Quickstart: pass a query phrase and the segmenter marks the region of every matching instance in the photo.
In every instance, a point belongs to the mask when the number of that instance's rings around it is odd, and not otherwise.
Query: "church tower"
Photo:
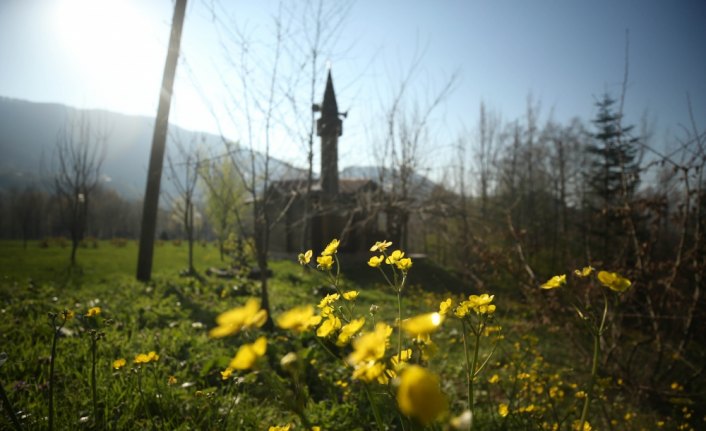
[[[335,199],[339,191],[338,160],[338,152],[337,147],[338,141],[338,137],[342,135],[342,122],[338,108],[331,76],[331,71],[329,70],[322,104],[313,108],[320,110],[320,117],[317,121],[317,136],[321,136],[321,178],[322,200],[330,202]]]

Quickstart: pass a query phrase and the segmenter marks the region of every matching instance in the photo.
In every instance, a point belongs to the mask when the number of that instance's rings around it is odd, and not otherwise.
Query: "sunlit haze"
[[[481,101],[509,122],[524,117],[528,100],[539,106],[541,119],[564,121],[576,116],[588,121],[595,112],[595,99],[604,92],[619,95],[625,67],[626,29],[629,33],[629,82],[625,108],[628,120],[636,125],[645,116],[660,138],[675,132],[688,118],[686,95],[690,95],[697,118],[706,115],[706,53],[699,45],[706,37],[706,5],[697,1],[660,2],[456,1],[377,2],[366,0],[353,3],[319,67],[317,98],[322,95],[327,61],[331,63],[340,109],[349,112],[340,144],[341,166],[374,163],[374,129],[381,123],[380,110],[416,59],[420,59],[410,87],[409,105],[429,98],[455,73],[459,76],[453,89],[429,122],[433,143],[428,149],[430,170],[443,168],[449,157],[442,149],[449,148],[463,130],[473,130]],[[174,3],[167,0],[11,0],[0,3],[0,96],[150,116],[155,115]],[[185,128],[226,135],[229,139],[245,141],[246,127],[243,117],[233,112],[243,105],[237,59],[226,52],[237,29],[252,40],[251,82],[267,83],[274,37],[273,17],[277,13],[279,2],[215,1],[189,1],[170,121]],[[306,164],[302,143],[294,142],[289,127],[275,127],[270,137],[273,154],[300,166]],[[296,18],[306,11],[302,2],[282,3]],[[280,75],[290,75],[294,62],[291,57],[281,63]],[[299,94],[306,96],[309,82],[301,80]],[[258,135],[252,138],[256,147],[265,139]],[[294,31],[287,38],[302,37]]]

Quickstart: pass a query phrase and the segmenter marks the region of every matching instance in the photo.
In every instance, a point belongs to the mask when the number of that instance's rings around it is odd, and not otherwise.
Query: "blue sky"
[[[422,53],[420,66],[412,84],[414,98],[421,100],[436,89],[452,74],[458,71],[457,85],[430,123],[434,141],[427,150],[440,153],[428,163],[442,169],[450,155],[436,149],[448,148],[464,129],[473,129],[481,100],[507,120],[523,118],[529,95],[541,105],[542,121],[551,116],[561,122],[577,115],[587,121],[594,114],[594,99],[605,91],[618,95],[623,76],[625,31],[630,30],[630,70],[626,109],[628,121],[637,124],[645,111],[655,121],[656,141],[663,141],[687,121],[686,92],[690,94],[697,120],[706,119],[706,2],[641,0],[625,1],[532,0],[462,1],[440,0],[360,0],[354,3],[330,57],[340,108],[350,110],[341,141],[341,166],[374,163],[373,126],[383,121],[376,112],[416,55]],[[145,115],[155,115],[173,5],[171,0],[4,0],[0,2],[0,96]],[[238,80],[221,47],[220,22],[234,22],[224,17],[214,21],[208,8],[214,0],[190,0],[183,37],[183,59],[179,66],[171,121],[189,129],[222,132],[230,138],[243,140],[245,128],[241,120],[229,121],[223,106],[230,104],[224,86]],[[254,48],[265,51],[272,36],[271,18],[277,9],[278,1],[220,1],[242,29],[256,41]],[[293,143],[285,130],[274,133],[272,146],[274,155],[304,165],[303,146]],[[300,7],[304,2],[285,2],[290,7]],[[326,72],[322,63],[321,80]]]

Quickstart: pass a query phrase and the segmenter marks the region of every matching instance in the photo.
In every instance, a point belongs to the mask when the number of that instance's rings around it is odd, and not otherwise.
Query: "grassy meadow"
[[[268,330],[259,307],[260,285],[244,277],[227,280],[204,276],[206,267],[224,266],[213,243],[194,246],[195,266],[202,277],[179,276],[186,264],[187,244],[161,243],[155,247],[153,281],[144,285],[134,280],[138,244],[100,241],[78,249],[78,266],[69,269],[69,250],[56,243],[43,244],[6,241],[0,243],[0,385],[4,391],[0,429],[304,430],[371,430],[472,429],[485,430],[617,430],[698,429],[705,424],[690,400],[677,397],[684,381],[671,384],[676,401],[659,409],[633,401],[623,376],[603,374],[594,364],[592,322],[601,328],[601,308],[585,309],[586,332],[566,331],[577,316],[545,321],[541,316],[566,310],[534,310],[520,300],[511,286],[498,286],[488,292],[460,292],[455,277],[423,259],[407,262],[382,248],[380,267],[351,264],[339,276],[335,256],[312,256],[307,268],[296,260],[272,260],[268,289],[274,329]],[[608,296],[621,287],[618,279],[606,283]]]

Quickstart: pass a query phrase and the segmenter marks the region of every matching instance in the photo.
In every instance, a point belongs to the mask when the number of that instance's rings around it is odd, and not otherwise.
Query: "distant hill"
[[[107,133],[106,152],[102,170],[104,185],[114,189],[126,198],[139,199],[143,196],[155,118],[140,116],[132,116],[101,110],[82,110],[58,104],[32,102],[0,97],[0,189],[21,188],[30,184],[40,185],[49,184],[52,173],[52,164],[57,138],[69,121],[84,115],[92,125]],[[182,143],[197,142],[200,147],[215,154],[225,151],[221,136],[187,130],[171,124],[167,149],[175,147],[169,142],[178,138]],[[392,178],[389,170],[374,166],[350,166],[341,171],[340,178],[370,179],[378,182],[383,172],[386,184],[384,188],[389,189]],[[306,178],[306,171],[281,160],[270,158],[271,179],[278,180]],[[411,184],[417,195],[423,195],[435,188],[435,183],[421,175],[413,174]],[[166,157],[161,188],[174,196],[174,187],[167,179]],[[250,166],[249,152],[244,150],[235,157],[243,162],[239,164],[248,170]],[[264,171],[264,155],[257,153],[255,167],[257,176]]]
[[[93,127],[107,132],[106,152],[102,170],[104,184],[114,189],[127,198],[141,198],[144,191],[154,124],[154,117],[132,116],[101,110],[81,110],[58,104],[36,103],[0,97],[0,188],[21,187],[30,184],[46,183],[51,176],[51,169],[57,138],[69,121],[84,114]],[[190,131],[170,124],[169,140],[178,139],[183,143],[198,142],[199,147],[215,153],[223,153],[224,147],[221,137],[212,134]],[[281,160],[270,159],[270,168],[273,178],[291,179],[305,177],[305,171]],[[264,167],[264,156],[257,153],[256,174]],[[243,161],[242,166],[250,167],[249,153],[244,151],[239,155]],[[163,190],[174,191],[164,175],[162,182]],[[168,140],[167,148],[173,147]],[[166,157],[164,168],[167,172]]]

